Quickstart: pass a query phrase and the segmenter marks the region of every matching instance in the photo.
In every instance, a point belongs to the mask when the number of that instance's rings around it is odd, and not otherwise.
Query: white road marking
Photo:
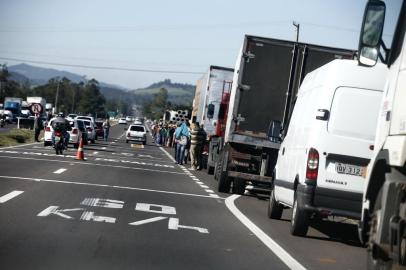
[[[155,213],[172,215],[176,215],[176,210],[174,207],[170,206],[161,205],[153,204],[141,203],[137,203],[135,209],[137,211],[150,212]],[[151,207],[160,208],[160,210],[152,210]]]
[[[196,227],[190,226],[180,225],[179,223],[179,219],[177,218],[169,218],[168,227],[169,230],[178,230],[179,228],[184,229],[188,229],[195,230],[201,233],[207,234],[210,232],[205,228]]]
[[[164,148],[160,147],[158,148],[161,149],[169,158],[171,160],[174,162],[176,162],[176,161]]]
[[[68,169],[60,168],[62,169],[57,169],[59,170],[52,172],[55,174],[60,174],[66,171]]]
[[[91,221],[101,222],[110,223],[114,223],[116,222],[116,218],[111,217],[99,216],[94,215],[94,212],[86,211],[85,211],[80,218],[80,220]]]
[[[220,197],[216,194],[209,194],[209,196],[215,198],[219,199]]]
[[[81,165],[94,166],[98,166],[115,168],[119,168],[135,170],[140,170],[156,172],[163,173],[178,174],[182,175],[184,174],[180,172],[168,171],[151,169],[136,167],[129,167],[117,165],[100,164],[96,163],[77,162],[58,160],[43,159],[37,158],[26,158],[22,157],[6,156],[1,156],[0,154],[0,158],[20,159],[27,160],[44,161],[51,162],[72,163]]]
[[[257,236],[257,238],[263,242],[277,257],[291,269],[298,270],[306,270],[306,268],[297,261],[286,251],[277,243],[265,233],[250,220],[235,206],[234,201],[241,196],[239,195],[232,195],[225,199],[225,203],[228,208],[240,221],[244,225],[253,233]]]
[[[18,196],[24,192],[25,191],[21,191],[15,190],[17,191],[13,191],[1,197],[0,198],[0,203],[4,203]]]
[[[67,212],[80,211],[85,210],[82,208],[66,209],[62,209],[58,210],[59,208],[59,206],[49,206],[49,207],[40,212],[37,216],[44,217],[48,216],[52,214],[57,215],[63,218],[68,219],[72,219],[74,218],[70,216],[63,213]]]
[[[155,222],[169,218],[167,217],[163,217],[159,216],[157,217],[147,219],[134,222],[127,224],[130,225],[137,226],[149,223]]]
[[[199,185],[203,188],[206,189],[210,188],[206,185]]]
[[[206,192],[210,193],[214,193],[214,191],[210,189],[205,189]]]
[[[162,164],[154,163],[150,163],[139,161],[133,161],[117,159],[116,159],[97,158],[96,157],[95,161],[104,161],[118,163],[125,163],[141,165],[157,167],[174,168],[176,168],[172,165]]]
[[[36,142],[34,143],[24,144],[20,145],[5,147],[0,147],[0,149],[9,149],[22,147],[27,146],[33,145],[37,145],[41,144],[40,142]]]
[[[105,150],[106,150],[106,147],[103,147],[100,149]]]
[[[81,205],[96,207],[100,207],[118,209],[122,209],[124,205],[124,201],[114,200],[109,199],[91,198],[85,198],[81,203]]]
[[[100,152],[95,151],[97,152],[93,152],[93,155],[96,155]]]
[[[60,180],[45,179],[35,178],[22,177],[10,176],[0,176],[0,178],[7,179],[14,179],[31,181],[40,182],[47,182],[54,183],[69,184],[87,186],[92,186],[117,189],[133,190],[151,192],[168,194],[179,195],[194,197],[209,198],[213,198],[213,196],[204,195],[188,193],[174,192],[170,191],[158,190],[139,188],[124,186],[111,185],[103,184],[99,184],[83,182],[64,181]],[[221,199],[226,199],[224,198],[218,197]]]

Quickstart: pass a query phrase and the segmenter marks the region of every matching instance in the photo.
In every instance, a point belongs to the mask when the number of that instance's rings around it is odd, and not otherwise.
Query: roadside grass
[[[33,130],[23,129],[13,129],[9,131],[8,132],[0,133],[0,146],[12,146],[24,143],[29,143],[34,142],[34,132]]]

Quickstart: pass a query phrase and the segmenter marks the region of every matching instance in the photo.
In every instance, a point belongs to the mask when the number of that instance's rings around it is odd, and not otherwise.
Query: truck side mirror
[[[367,2],[364,14],[362,26],[360,34],[359,47],[359,52],[358,62],[362,65],[369,66],[373,66],[377,63],[381,42],[385,17],[385,13],[386,7],[384,2],[375,0],[371,0]]]
[[[215,105],[211,103],[211,104],[208,105],[207,113],[207,117],[208,119],[212,119],[214,115]]]

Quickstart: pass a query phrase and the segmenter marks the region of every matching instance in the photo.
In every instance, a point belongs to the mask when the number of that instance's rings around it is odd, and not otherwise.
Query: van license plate
[[[336,172],[342,174],[346,174],[358,176],[364,176],[364,173],[365,167],[358,166],[354,165],[340,163],[336,163],[335,168],[336,168]]]

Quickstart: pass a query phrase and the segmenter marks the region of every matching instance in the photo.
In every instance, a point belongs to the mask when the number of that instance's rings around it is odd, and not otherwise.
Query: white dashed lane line
[[[4,203],[18,196],[24,192],[25,191],[21,191],[15,190],[17,191],[13,191],[1,197],[0,198],[0,203]]]
[[[52,173],[56,174],[60,174],[66,171],[67,169],[62,168],[60,169],[59,169],[56,171]]]

